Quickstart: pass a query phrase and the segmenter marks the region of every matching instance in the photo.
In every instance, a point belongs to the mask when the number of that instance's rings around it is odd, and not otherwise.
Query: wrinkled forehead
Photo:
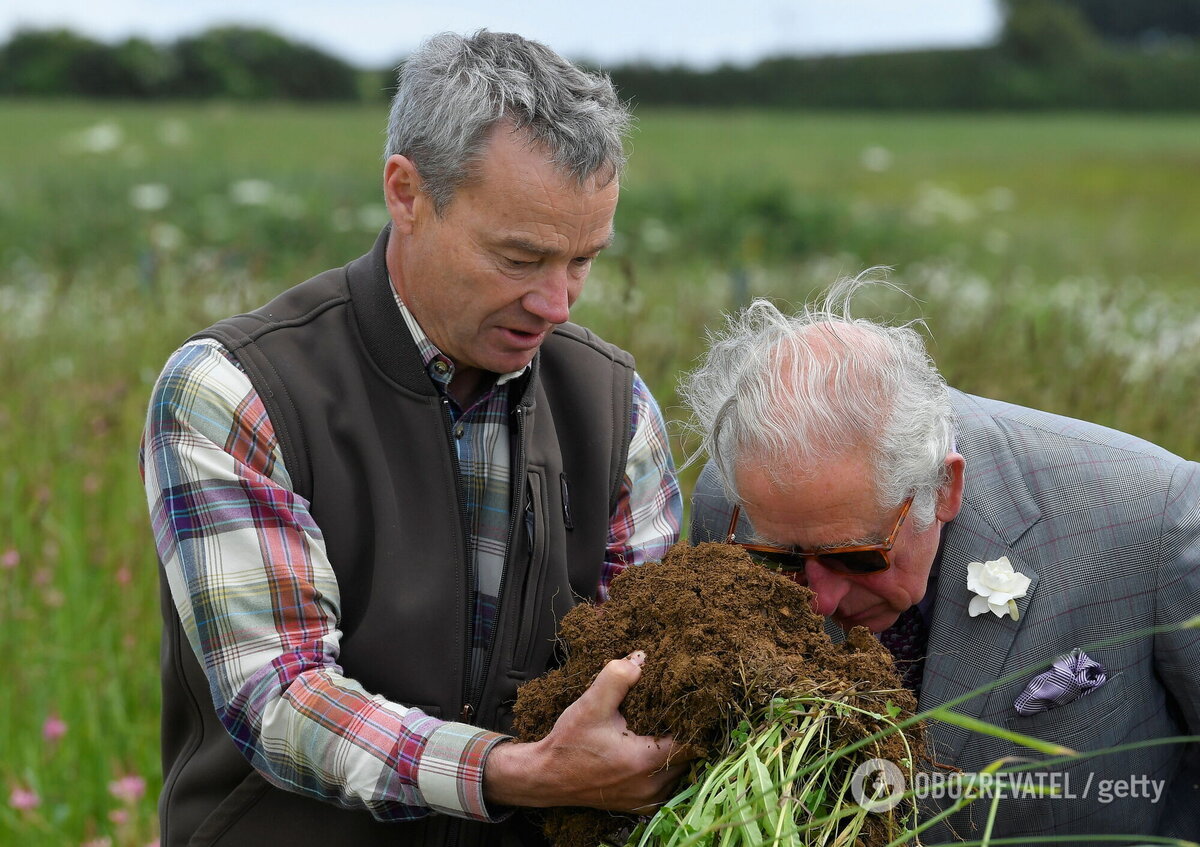
[[[844,509],[849,512],[874,514],[877,494],[872,464],[861,452],[852,450],[814,462],[801,459],[794,461],[785,460],[768,463],[753,459],[736,462],[734,480],[738,497],[746,509],[753,511],[769,504],[777,511],[788,510],[802,520],[809,512]]]
[[[876,503],[873,484],[857,475],[853,467],[833,469],[807,479],[779,479],[774,470],[760,466],[744,469],[740,474],[742,509],[753,529],[752,539],[776,545],[807,549],[877,542],[886,519]]]

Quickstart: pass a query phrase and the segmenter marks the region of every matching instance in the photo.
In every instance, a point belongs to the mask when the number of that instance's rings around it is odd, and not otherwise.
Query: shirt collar
[[[429,376],[435,381],[447,387],[455,375],[455,366],[451,359],[441,352],[428,337],[396,291],[389,275],[389,283],[396,303],[417,347]],[[527,364],[519,370],[499,375],[494,382],[497,386],[505,384],[529,371],[531,364]]]

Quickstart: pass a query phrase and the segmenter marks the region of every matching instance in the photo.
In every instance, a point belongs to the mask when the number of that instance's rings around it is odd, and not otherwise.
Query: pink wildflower
[[[125,825],[130,820],[128,810],[124,808],[119,808],[109,811],[108,818],[112,823],[119,827]]]
[[[49,742],[56,742],[64,736],[68,730],[68,726],[57,713],[51,712],[46,718],[43,724],[42,731],[43,738]]]
[[[27,811],[36,808],[40,803],[40,798],[36,792],[32,790],[17,786],[12,789],[9,799],[9,805],[13,808],[22,811]]]
[[[7,569],[12,569],[18,567],[20,560],[20,553],[14,548],[9,548],[0,555],[0,567]]]
[[[132,804],[137,802],[144,794],[146,789],[145,779],[137,775],[129,774],[109,783],[109,791],[116,798],[124,802]]]

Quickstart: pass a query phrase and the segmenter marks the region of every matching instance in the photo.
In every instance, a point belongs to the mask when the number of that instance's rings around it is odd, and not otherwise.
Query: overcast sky
[[[745,64],[768,54],[849,52],[941,46],[975,46],[993,39],[1000,27],[996,0],[662,0],[609,0],[580,3],[567,0],[347,0],[90,0],[3,0],[0,4],[0,37],[6,40],[19,26],[64,26],[103,41],[119,40],[134,34],[162,42],[218,24],[258,25],[319,47],[364,67],[386,67],[436,31],[468,32],[481,27],[514,32],[543,41],[570,58],[612,64],[636,60],[710,67],[725,61]]]

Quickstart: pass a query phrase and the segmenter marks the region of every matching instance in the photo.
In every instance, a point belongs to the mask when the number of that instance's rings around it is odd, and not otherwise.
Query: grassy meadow
[[[150,387],[165,357],[190,333],[227,314],[254,306],[291,284],[367,251],[386,217],[379,190],[384,108],[0,103],[0,499],[0,652],[9,657],[0,705],[0,844],[145,846],[156,839],[154,804],[158,787],[157,567],[137,467],[138,440]],[[860,305],[865,314],[926,319],[935,356],[952,384],[963,389],[1099,421],[1150,438],[1191,459],[1200,455],[1200,396],[1194,386],[1200,359],[1200,190],[1200,117],[814,114],[643,110],[640,114],[611,254],[599,261],[574,317],[631,350],[671,420],[680,419],[674,381],[702,349],[705,328],[720,325],[722,312],[758,295],[797,305],[833,279],[881,264],[916,300],[890,295]],[[690,446],[681,431],[676,454],[682,459]]]

